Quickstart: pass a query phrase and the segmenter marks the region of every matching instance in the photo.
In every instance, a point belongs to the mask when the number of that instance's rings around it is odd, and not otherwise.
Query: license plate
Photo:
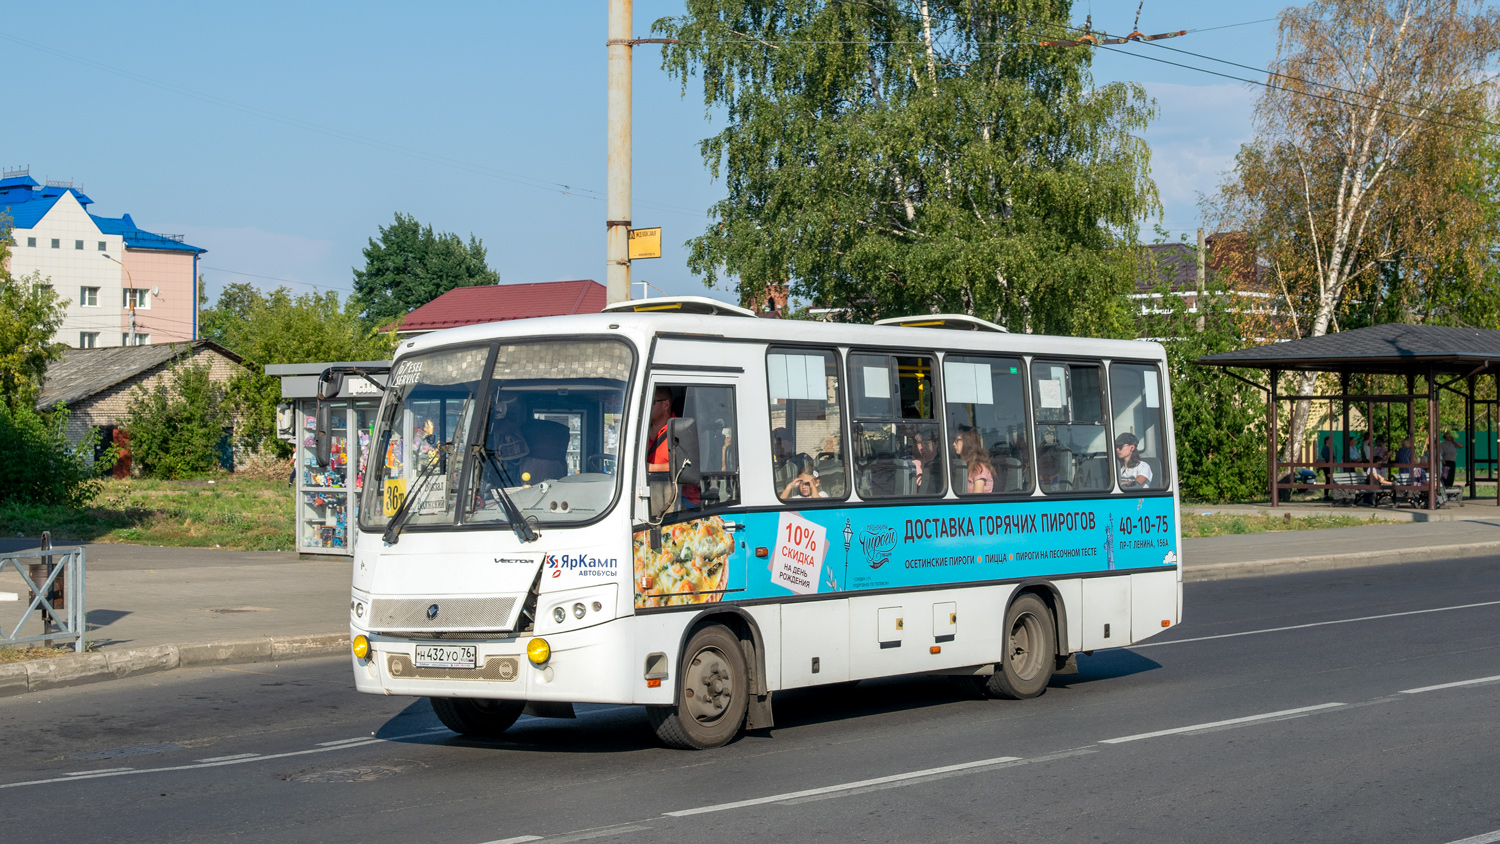
[[[418,645],[415,650],[414,666],[418,667],[435,668],[474,669],[476,665],[477,646],[429,645]]]

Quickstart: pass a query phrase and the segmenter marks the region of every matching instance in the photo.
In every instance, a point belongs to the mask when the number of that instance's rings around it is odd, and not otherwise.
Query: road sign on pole
[[[635,229],[629,230],[629,256],[630,260],[661,258],[661,227]]]

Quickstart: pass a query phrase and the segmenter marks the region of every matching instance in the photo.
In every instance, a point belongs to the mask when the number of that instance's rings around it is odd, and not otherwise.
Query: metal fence
[[[14,618],[14,625],[9,625],[0,617],[0,647],[40,642],[55,643],[73,642],[75,651],[82,652],[86,649],[85,554],[83,547],[66,547],[6,553],[0,556],[0,586],[16,582],[9,572],[19,575],[24,592],[0,592],[0,601],[30,601],[17,618],[8,612],[3,615]],[[22,635],[33,618],[40,619],[42,632],[32,635]]]

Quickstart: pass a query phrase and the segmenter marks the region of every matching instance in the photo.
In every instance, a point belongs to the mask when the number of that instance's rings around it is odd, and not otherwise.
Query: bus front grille
[[[407,632],[423,632],[508,631],[513,629],[519,604],[518,596],[498,597],[394,598],[375,598],[371,601],[370,626],[373,631],[394,633]]]

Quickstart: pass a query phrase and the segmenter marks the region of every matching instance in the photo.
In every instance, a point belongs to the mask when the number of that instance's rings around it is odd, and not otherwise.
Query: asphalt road
[[[522,719],[503,742],[471,742],[441,728],[425,701],[355,695],[344,659],[198,669],[0,699],[0,841],[298,842],[757,841],[1392,841],[1440,844],[1500,841],[1500,557],[1187,585],[1187,620],[1144,646],[1081,657],[1079,675],[1057,678],[1045,696],[1027,703],[973,700],[939,677],[868,681],[850,689],[777,695],[778,728],[706,753],[657,748],[639,707],[584,707],[575,721]]]

